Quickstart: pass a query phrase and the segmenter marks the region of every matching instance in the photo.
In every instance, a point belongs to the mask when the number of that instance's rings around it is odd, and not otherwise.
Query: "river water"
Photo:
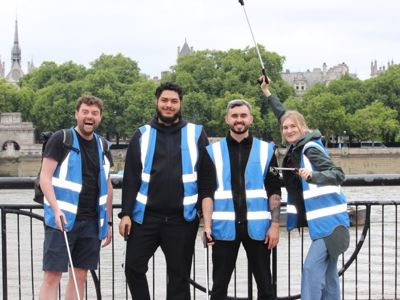
[[[372,206],[371,221],[371,229],[365,240],[357,259],[345,273],[341,280],[342,288],[344,292],[344,299],[397,299],[400,295],[400,284],[397,278],[399,272],[398,253],[398,229],[397,221],[399,214],[396,207],[392,205],[382,206]],[[27,217],[8,214],[7,219],[7,243],[8,299],[37,299],[42,277],[41,267],[43,234],[43,227],[41,222],[35,220],[31,223]],[[278,291],[278,296],[297,295],[300,289],[301,263],[308,250],[310,240],[306,231],[303,239],[295,232],[290,233],[290,240],[285,228],[281,226],[281,236],[277,251],[278,255],[278,275],[277,279]],[[121,266],[125,252],[123,239],[117,234],[118,227],[114,226],[115,239],[112,245],[102,249],[100,266],[101,288],[103,299],[125,299],[125,285],[123,271]],[[349,201],[400,201],[400,186],[367,186],[363,187],[342,187]],[[165,299],[166,274],[163,254],[158,249],[154,259],[150,261],[148,276],[150,289],[155,286],[154,299]],[[247,285],[247,264],[245,252],[241,247],[237,263],[236,278],[232,277],[229,292],[230,296],[236,295],[242,297],[246,297]],[[0,204],[32,204],[33,190],[0,190]],[[194,264],[195,281],[204,286],[205,282],[205,264],[204,253],[199,232],[196,244]],[[351,227],[351,244],[349,249],[339,261],[339,269],[352,254],[361,235],[362,226]],[[88,281],[88,299],[95,299],[92,281]],[[114,203],[120,203],[121,190],[117,188],[114,192]],[[197,291],[195,298],[204,298],[204,294]],[[0,284],[3,291],[2,280],[2,274],[0,274]],[[256,286],[254,282],[254,298],[256,299]],[[117,209],[113,216],[117,220]],[[30,262],[32,257],[33,263],[33,271]],[[235,291],[233,281],[236,280],[236,289]],[[20,236],[16,235],[19,226]],[[19,255],[21,264],[17,265]],[[112,254],[113,249],[115,254],[113,261]],[[61,286],[65,286],[64,278]],[[155,269],[153,278],[153,264]],[[33,240],[29,240],[32,234]],[[210,275],[210,287],[212,282]],[[32,273],[34,279],[32,284]]]

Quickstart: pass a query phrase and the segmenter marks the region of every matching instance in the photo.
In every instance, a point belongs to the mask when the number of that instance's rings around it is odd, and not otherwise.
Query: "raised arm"
[[[279,121],[282,116],[285,112],[285,109],[283,105],[277,97],[270,92],[269,87],[271,81],[269,78],[269,83],[266,83],[264,76],[263,76],[258,79],[262,82],[260,86],[262,91],[265,96],[269,106],[270,106],[274,114],[278,120]]]

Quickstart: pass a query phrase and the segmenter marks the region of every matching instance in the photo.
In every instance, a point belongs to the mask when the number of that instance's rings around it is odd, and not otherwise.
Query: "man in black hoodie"
[[[189,123],[182,119],[181,113],[182,89],[174,83],[163,83],[155,91],[157,115],[147,124],[139,128],[134,134],[128,147],[125,164],[122,192],[122,210],[120,214],[121,220],[119,227],[120,234],[124,235],[127,226],[129,237],[127,243],[125,272],[132,298],[136,300],[150,300],[150,296],[146,276],[149,260],[160,245],[166,259],[167,269],[167,300],[190,300],[189,278],[191,261],[199,222],[197,211],[197,161],[200,154],[208,144],[208,137],[201,126]]]

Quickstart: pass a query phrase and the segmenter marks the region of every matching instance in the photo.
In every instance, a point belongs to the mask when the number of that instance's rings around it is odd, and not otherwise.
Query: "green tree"
[[[114,55],[116,56],[103,54],[97,59],[91,63],[91,68],[88,72],[92,74],[100,70],[106,70],[115,75],[118,82],[122,84],[131,84],[135,82],[139,79],[140,70],[136,61],[133,60],[120,54]]]
[[[400,110],[400,66],[396,65],[391,67],[385,72],[378,76],[365,81],[367,104],[372,103],[377,100],[381,102],[386,106],[390,108],[395,109],[399,114]]]
[[[333,94],[338,96],[342,96],[342,104],[345,108],[347,113],[353,114],[356,110],[364,107],[367,103],[365,92],[365,86],[364,82],[356,78],[353,78],[347,75],[331,82],[327,86],[327,91]]]
[[[184,119],[194,123],[201,124],[206,124],[210,121],[212,116],[211,107],[212,102],[208,97],[206,93],[202,92],[191,92],[184,96],[182,104],[182,110]]]
[[[43,62],[39,68],[35,68],[32,72],[24,76],[20,80],[20,87],[28,87],[36,91],[43,88],[53,84],[63,83],[67,83],[75,81],[79,81],[84,79],[86,75],[86,69],[83,65],[78,65],[71,61],[58,65],[55,62]]]
[[[385,137],[392,135],[396,135],[399,131],[398,112],[395,110],[387,107],[380,102],[376,101],[362,109],[357,110],[354,115],[350,117],[351,132],[354,136],[360,140],[369,140],[374,141],[381,140],[385,140]]]
[[[3,80],[0,80],[0,112],[14,112],[18,111],[18,107],[19,97],[18,89],[15,85],[10,84]]]
[[[308,98],[307,101],[304,101],[305,109],[305,116],[308,125],[312,128],[318,128],[325,137],[326,144],[327,144],[331,136],[336,136],[340,134],[347,129],[347,118],[346,111],[342,104],[342,98],[331,93],[327,92],[316,96]]]
[[[125,138],[129,137],[130,138],[136,129],[145,124],[155,115],[155,98],[154,93],[158,84],[153,81],[143,79],[129,86],[122,97],[121,101],[127,103],[122,113],[120,128],[121,136]]]

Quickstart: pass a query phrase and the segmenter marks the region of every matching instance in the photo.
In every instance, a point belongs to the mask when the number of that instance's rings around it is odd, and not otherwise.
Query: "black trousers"
[[[258,294],[258,300],[273,300],[273,290],[271,278],[270,263],[270,250],[268,250],[267,245],[260,241],[253,240],[248,236],[247,224],[236,224],[236,239],[233,241],[226,241],[216,240],[212,250],[213,272],[213,285],[211,293],[211,300],[223,300],[227,299],[227,290],[235,265],[240,245],[242,243],[245,249],[247,255],[248,261],[257,284]]]
[[[191,258],[194,250],[194,245],[199,221],[197,217],[193,222],[188,222],[184,220],[183,216],[178,216],[169,218],[147,214],[146,213],[143,224],[133,222],[131,233],[127,242],[126,261],[125,273],[132,299],[137,300],[150,300],[150,297],[146,273],[148,269],[148,262],[159,246],[161,248],[166,258],[167,274],[167,300],[190,300],[190,295],[189,278]]]

